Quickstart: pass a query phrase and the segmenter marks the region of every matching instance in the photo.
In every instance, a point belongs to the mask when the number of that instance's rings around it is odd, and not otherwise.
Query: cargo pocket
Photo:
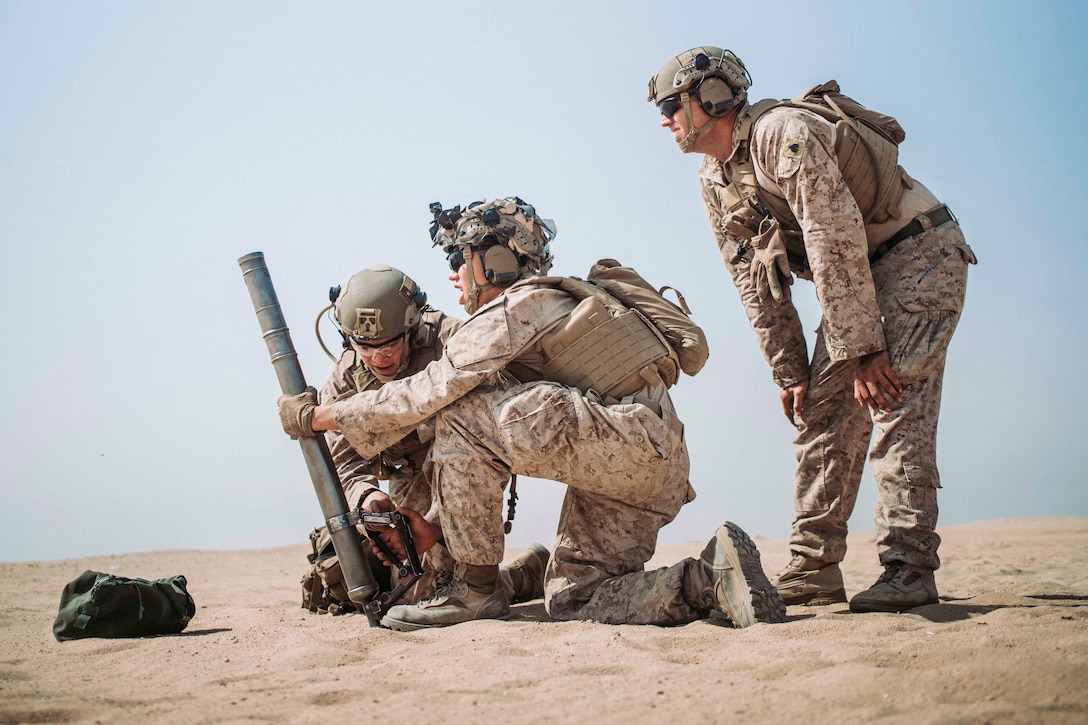
[[[875,265],[872,270],[883,314],[891,312],[889,305],[896,304],[910,312],[933,312],[948,311],[958,313],[962,311],[967,278],[967,266],[976,258],[957,227],[952,223],[903,241]]]
[[[920,465],[904,461],[903,466],[907,487],[905,504],[909,509],[909,514],[915,524],[928,528],[935,528],[938,510],[937,503],[937,489],[941,487],[936,467]]]
[[[911,312],[902,307],[897,307],[895,312],[885,318],[884,333],[892,366],[902,382],[922,380],[942,370],[950,342],[958,325],[960,315],[957,311],[941,310],[926,312]]]
[[[824,449],[821,444],[820,449],[809,452],[803,457],[798,472],[798,485],[795,498],[795,513],[800,516],[810,516],[831,510],[830,499],[839,494],[838,490],[829,491],[831,477],[828,473]],[[801,481],[806,482],[804,486],[800,485]]]

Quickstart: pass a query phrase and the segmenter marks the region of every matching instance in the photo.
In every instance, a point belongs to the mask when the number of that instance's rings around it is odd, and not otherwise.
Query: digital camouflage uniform
[[[427,454],[434,436],[434,420],[423,420],[415,429],[370,457],[361,456],[343,435],[336,431],[326,431],[324,435],[351,509],[372,490],[379,489],[379,480],[388,480],[388,494],[395,504],[427,512],[433,503]],[[407,377],[419,371],[441,356],[445,342],[461,324],[460,320],[449,317],[437,310],[428,309],[422,312],[419,328],[413,332],[404,353],[408,358],[407,366],[397,374],[397,378]],[[346,348],[319,394],[320,403],[327,404],[350,397],[359,391],[379,389],[383,383],[362,361],[352,348]],[[452,563],[443,547],[436,547],[424,557],[425,575],[405,596],[403,601],[413,601],[433,595],[435,573],[451,570]]]
[[[847,521],[853,509],[872,432],[877,432],[869,460],[880,491],[875,515],[880,563],[898,562],[930,569],[938,568],[937,501],[936,433],[946,352],[963,306],[968,264],[976,261],[955,220],[934,228],[928,217],[918,217],[926,231],[902,241],[870,266],[870,255],[914,218],[939,204],[919,182],[909,180],[896,219],[867,226],[839,170],[834,154],[835,126],[810,111],[786,107],[767,112],[753,124],[749,142],[740,136],[745,110],[736,117],[733,155],[725,164],[707,155],[699,172],[707,213],[721,252],[777,385],[784,388],[810,379],[796,440],[795,519],[790,540],[790,550],[822,562],[841,562],[846,552]],[[750,278],[750,259],[737,259],[738,240],[727,231],[727,211],[735,200],[727,186],[750,153],[760,187],[786,199],[803,233],[787,242],[792,270],[813,281],[823,314],[810,364],[800,320],[792,303],[761,304]],[[853,399],[854,375],[859,357],[886,349],[903,387],[903,403],[890,412],[870,412]]]
[[[503,489],[511,473],[555,480],[567,484],[557,537],[545,578],[545,607],[555,619],[589,619],[609,623],[680,624],[707,615],[689,606],[681,595],[681,577],[691,560],[649,573],[642,569],[655,550],[657,534],[695,494],[688,483],[689,460],[680,424],[664,384],[645,386],[631,402],[608,406],[570,387],[542,380],[544,359],[539,340],[570,313],[577,301],[567,293],[529,278],[482,307],[447,342],[445,355],[418,374],[336,403],[330,409],[346,440],[365,455],[372,455],[434,415],[435,441],[431,450],[438,521],[453,559],[471,565],[495,565],[504,558]],[[506,369],[511,362],[526,382],[517,382]]]

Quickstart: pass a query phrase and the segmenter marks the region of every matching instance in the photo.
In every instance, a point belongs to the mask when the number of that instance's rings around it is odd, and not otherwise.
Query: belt
[[[956,219],[947,206],[943,204],[931,210],[919,215],[889,239],[880,245],[869,258],[870,264],[874,264],[887,254],[897,245],[901,242],[931,229],[939,227]],[[921,217],[927,218],[930,223],[928,227],[921,221]]]

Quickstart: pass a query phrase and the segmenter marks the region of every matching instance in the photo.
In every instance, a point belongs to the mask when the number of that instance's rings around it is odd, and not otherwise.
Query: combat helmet
[[[385,340],[408,334],[419,324],[427,296],[410,277],[398,269],[385,265],[375,265],[360,271],[350,277],[341,287],[333,287],[329,294],[334,306],[334,318],[342,334],[350,340],[361,341]]]
[[[455,271],[463,264],[471,264],[473,255],[480,255],[486,283],[480,285],[473,274],[468,275],[472,286],[464,309],[471,314],[476,311],[480,292],[493,287],[506,288],[525,276],[547,274],[552,264],[550,245],[556,234],[554,222],[540,217],[532,205],[517,197],[507,197],[489,202],[485,201],[475,202],[462,209],[460,205],[444,210],[440,202],[431,203],[430,208],[434,220],[429,231],[433,246],[441,246],[450,263],[451,270]]]
[[[735,107],[743,106],[747,100],[747,90],[751,85],[751,78],[741,60],[731,51],[711,46],[700,46],[681,53],[666,63],[649,81],[648,101],[657,105],[663,115],[672,116],[680,107],[684,108],[689,128],[688,134],[679,143],[684,152],[690,152],[696,138],[710,128],[716,121]],[[712,119],[697,129],[692,122],[690,103],[693,97]]]

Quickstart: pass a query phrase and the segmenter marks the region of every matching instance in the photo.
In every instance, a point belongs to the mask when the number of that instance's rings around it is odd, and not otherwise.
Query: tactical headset
[[[483,271],[486,279],[493,284],[500,287],[505,287],[514,283],[520,276],[520,264],[517,255],[510,249],[504,245],[497,243],[484,249],[481,259]]]
[[[701,46],[684,52],[669,61],[650,79],[648,100],[659,105],[665,98],[687,92],[696,97],[705,112],[714,117],[725,115],[731,108],[746,101],[751,79],[742,61],[731,51],[711,46]]]
[[[479,257],[486,282],[481,286],[474,274],[468,274],[471,285],[464,306],[471,315],[477,310],[480,292],[489,287],[506,288],[525,276],[546,274],[553,263],[548,244],[555,236],[554,222],[538,217],[534,207],[518,197],[507,197],[490,202],[484,201],[474,202],[463,209],[459,205],[451,209],[443,209],[441,203],[435,201],[429,207],[434,219],[429,231],[433,246],[441,245],[454,271]]]
[[[724,80],[718,77],[708,77],[696,89],[696,96],[703,110],[710,116],[719,117],[724,115],[737,103],[735,93]]]

